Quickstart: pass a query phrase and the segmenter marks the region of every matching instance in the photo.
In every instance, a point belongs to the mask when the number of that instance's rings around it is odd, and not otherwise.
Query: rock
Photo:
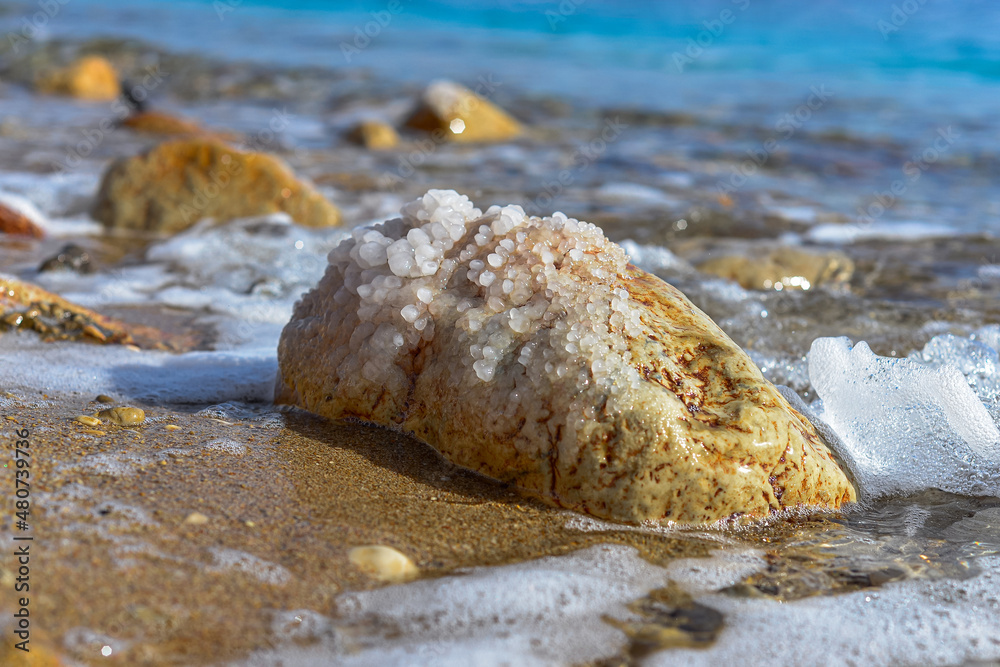
[[[100,419],[92,416],[86,415],[80,415],[75,418],[75,421],[90,427],[95,427],[100,425],[101,423]]]
[[[402,582],[415,578],[419,573],[418,569],[409,558],[397,550],[390,547],[375,545],[377,546],[365,546],[353,548],[349,553],[349,561],[367,574],[381,581],[392,582]]]
[[[58,296],[39,287],[0,273],[0,329],[17,328],[34,330],[48,340],[75,340],[87,342],[133,344],[134,340],[123,324],[65,300]]]
[[[93,272],[92,262],[88,251],[78,245],[71,243],[66,245],[55,255],[43,261],[39,267],[39,272],[62,271],[71,271],[84,274]]]
[[[25,236],[38,239],[44,238],[45,235],[43,230],[27,216],[13,208],[0,203],[0,234],[8,234],[12,235]]]
[[[130,115],[121,121],[121,125],[139,133],[167,136],[194,136],[213,137],[225,141],[240,141],[240,136],[234,133],[212,130],[204,128],[193,121],[158,111],[141,111]]]
[[[101,403],[110,404],[115,402],[114,398],[105,394],[98,394],[95,399],[95,401]]]
[[[284,162],[268,154],[244,152],[213,139],[194,138],[170,141],[159,145],[140,155],[116,160],[104,174],[93,213],[94,217],[108,228],[173,233],[184,229],[204,218],[213,218],[219,221],[280,212],[286,213],[297,223],[311,227],[333,226],[340,223],[340,212],[310,185],[298,179]]]
[[[418,130],[441,133],[441,137],[460,142],[503,142],[519,136],[523,131],[520,123],[504,111],[484,98],[465,87],[450,81],[434,81],[424,92],[418,106],[406,122],[407,127]]]
[[[131,407],[117,407],[102,410],[98,412],[98,417],[120,426],[134,426],[141,425],[145,420],[145,414],[142,409]]]
[[[745,514],[761,517],[785,508],[809,505],[833,508],[856,499],[855,490],[811,424],[797,413],[726,334],[673,287],[629,264],[625,253],[595,226],[558,215],[542,219],[525,216],[520,206],[492,207],[484,213],[453,191],[433,190],[403,208],[404,218],[357,230],[330,254],[330,266],[317,287],[303,297],[280,338],[276,399],[331,418],[354,418],[399,430],[432,445],[453,463],[479,471],[556,505],[618,521],[658,520],[702,524]]]
[[[365,120],[354,126],[347,134],[347,138],[351,141],[372,150],[383,150],[398,147],[400,140],[395,128],[385,122],[374,120]]]
[[[85,56],[66,67],[46,73],[37,79],[36,86],[38,92],[66,95],[89,100],[113,100],[120,94],[121,88],[118,76],[112,64],[105,58],[98,56]]]
[[[738,282],[745,289],[769,290],[796,289],[806,290],[823,285],[843,284],[849,281],[854,271],[854,265],[851,259],[842,253],[837,251],[822,253],[806,251],[793,248],[784,247],[773,250],[763,257],[727,256],[708,260],[697,267],[700,271]]]

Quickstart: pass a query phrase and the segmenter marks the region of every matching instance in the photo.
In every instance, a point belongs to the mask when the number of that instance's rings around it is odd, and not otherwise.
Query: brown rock
[[[390,125],[381,121],[371,120],[364,120],[351,129],[347,136],[349,140],[372,150],[383,150],[398,147],[400,140],[397,131]]]
[[[841,252],[819,253],[785,247],[776,249],[762,257],[730,256],[715,258],[698,265],[700,271],[738,282],[743,288],[762,290],[802,289],[806,290],[820,286],[846,283],[854,273],[853,261]]]
[[[127,116],[121,123],[122,126],[141,133],[165,136],[192,136],[213,137],[225,141],[240,141],[240,136],[238,134],[207,129],[190,120],[157,111],[144,111]]]
[[[626,254],[596,227],[557,215],[543,219],[527,217],[519,207],[492,208],[484,213],[453,191],[433,191],[404,208],[404,217],[356,234],[330,254],[331,265],[317,288],[305,295],[280,338],[277,399],[332,418],[355,418],[406,432],[432,445],[452,462],[509,483],[552,504],[619,521],[651,520],[703,524],[739,515],[766,516],[781,509],[806,505],[834,508],[856,499],[855,490],[812,425],[794,410],[737,345],[675,288],[627,263]]]
[[[120,94],[120,84],[117,73],[111,63],[105,58],[98,56],[86,56],[66,67],[44,74],[37,80],[36,87],[40,92],[73,96],[80,99],[99,100],[113,100]]]
[[[159,145],[140,155],[115,161],[104,174],[93,213],[94,217],[108,228],[170,233],[181,231],[203,218],[213,218],[219,221],[285,211],[297,223],[314,228],[340,224],[340,211],[310,185],[298,179],[284,162],[268,154],[244,152],[213,139],[192,138],[171,141]]]
[[[443,133],[442,137],[459,142],[503,142],[519,136],[523,130],[519,122],[504,111],[476,93],[456,83],[448,81],[436,81],[428,86],[416,109],[406,122],[407,127],[423,131]]]
[[[0,203],[0,234],[7,234],[32,237],[38,239],[44,238],[44,231],[31,220],[21,213]]]

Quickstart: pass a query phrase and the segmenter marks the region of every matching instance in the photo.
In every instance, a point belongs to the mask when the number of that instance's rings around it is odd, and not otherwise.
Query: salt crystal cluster
[[[592,383],[604,391],[611,391],[617,383],[636,385],[639,379],[625,341],[640,334],[641,321],[624,288],[613,284],[623,276],[628,259],[620,247],[607,241],[599,227],[557,213],[546,218],[528,217],[520,206],[493,206],[483,213],[468,198],[453,191],[432,190],[402,208],[403,217],[359,229],[330,254],[330,270],[343,277],[334,302],[356,309],[359,324],[350,339],[345,362],[373,383],[386,384],[399,370],[394,361],[435,336],[437,321],[456,312],[466,354],[455,360],[456,380],[473,376],[481,382],[491,382],[500,363],[513,360],[525,368],[523,379],[509,395],[511,405],[563,378],[572,378],[580,391]]]

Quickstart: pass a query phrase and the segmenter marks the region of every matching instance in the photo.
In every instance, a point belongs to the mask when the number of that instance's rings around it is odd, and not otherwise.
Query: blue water
[[[558,96],[579,108],[611,114],[624,108],[685,113],[709,128],[693,136],[671,131],[650,132],[629,144],[630,159],[667,153],[698,159],[706,147],[741,161],[769,136],[783,137],[789,118],[799,117],[781,148],[812,164],[844,163],[856,175],[839,182],[819,171],[805,187],[793,175],[777,185],[758,177],[751,186],[779,190],[814,201],[851,219],[901,176],[902,164],[932,147],[942,131],[955,137],[920,183],[907,183],[907,208],[896,206],[887,216],[989,232],[1000,226],[1000,197],[992,174],[1000,158],[1000,3],[987,1],[901,0],[714,0],[679,2],[592,0],[534,1],[380,0],[340,2],[259,0],[164,1],[152,0],[70,0],[45,26],[40,38],[139,37],[173,51],[185,51],[219,59],[282,66],[315,66],[339,70],[368,70],[377,81],[421,84],[445,76],[473,86],[484,79],[495,83],[500,102],[524,95]],[[38,5],[14,5],[0,19],[0,31],[12,29]],[[858,142],[851,148],[814,137],[843,136]]]

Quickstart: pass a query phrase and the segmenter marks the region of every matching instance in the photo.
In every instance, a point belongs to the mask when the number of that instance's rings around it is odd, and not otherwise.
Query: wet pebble
[[[144,411],[138,408],[130,407],[117,407],[99,411],[98,416],[102,419],[106,419],[120,426],[134,426],[142,424],[145,419]]]
[[[74,420],[87,426],[94,427],[100,425],[100,419],[92,416],[85,415],[81,415],[77,417]]]

